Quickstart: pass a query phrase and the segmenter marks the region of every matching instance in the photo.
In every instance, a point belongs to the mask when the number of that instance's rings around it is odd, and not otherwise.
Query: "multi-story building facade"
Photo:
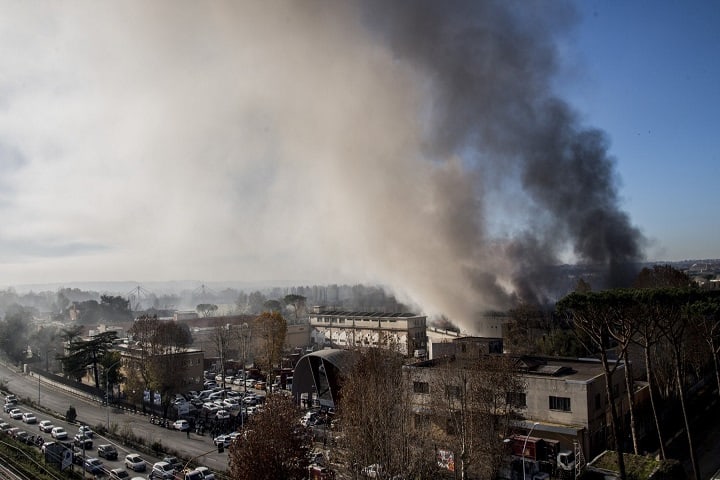
[[[405,355],[413,355],[416,350],[425,350],[427,346],[426,317],[410,313],[351,312],[335,310],[325,307],[313,307],[309,314],[309,321],[311,329],[311,337],[321,349],[327,346],[341,348],[375,347],[393,349]]]
[[[155,363],[161,368],[166,367],[168,379],[172,379],[177,388],[177,393],[201,389],[204,381],[203,373],[204,353],[201,349],[189,348],[179,349],[163,353],[151,354],[137,345],[131,344],[121,344],[116,347],[121,355],[121,365],[123,376],[128,377],[138,370],[140,364]]]
[[[534,436],[559,441],[562,448],[571,450],[575,442],[580,445],[585,458],[591,458],[605,450],[611,433],[610,406],[606,399],[605,376],[601,363],[593,359],[576,359],[530,356],[512,357],[515,371],[525,385],[525,393],[514,392],[509,400],[519,416],[512,424],[520,432],[527,432],[532,427]],[[439,387],[438,378],[447,378],[447,368],[461,368],[485,355],[490,355],[499,348],[500,339],[485,339],[477,337],[468,337],[455,340],[455,355],[419,362],[405,367],[413,405],[418,413],[431,412],[434,396],[443,395],[448,386]],[[611,386],[620,416],[628,412],[624,379],[624,364],[617,364]]]

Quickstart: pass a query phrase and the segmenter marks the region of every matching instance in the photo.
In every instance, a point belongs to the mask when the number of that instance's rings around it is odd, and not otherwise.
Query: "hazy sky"
[[[230,1],[140,1],[0,1],[0,285],[101,280],[287,280],[302,283],[376,282],[389,285],[430,312],[449,312],[449,305],[468,304],[454,313],[467,316],[480,303],[499,308],[517,288],[512,277],[537,265],[574,260],[611,263],[616,259],[671,260],[720,257],[720,212],[714,199],[720,171],[720,4],[716,1],[440,2]]]

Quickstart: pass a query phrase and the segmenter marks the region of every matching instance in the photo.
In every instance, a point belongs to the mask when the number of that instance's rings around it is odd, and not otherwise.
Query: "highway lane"
[[[198,460],[194,463],[203,464],[216,471],[227,471],[227,449],[223,454],[218,454],[210,436],[199,436],[193,433],[188,438],[185,433],[167,429],[151,424],[148,417],[141,414],[110,409],[110,426],[117,425],[117,432],[130,431],[135,435],[144,439],[148,446],[157,440],[168,450],[176,450],[183,458]],[[81,423],[94,427],[99,424],[106,425],[108,416],[108,409],[99,403],[67,393],[40,382],[39,392],[40,406],[51,410],[56,414],[51,416],[41,410],[31,408],[27,403],[21,403],[19,407],[24,411],[34,411],[39,420],[50,419],[56,426],[65,426],[72,438]],[[37,403],[38,397],[38,377],[23,374],[16,369],[0,363],[0,381],[23,402],[27,399]],[[95,438],[95,445],[106,443],[114,444],[119,451],[119,460],[115,462],[107,462],[113,468],[123,467],[122,460],[129,450],[116,442],[106,439]],[[76,409],[78,424],[71,425],[63,421],[65,413],[71,404]],[[2,420],[17,426],[25,425],[19,420],[11,421],[7,414],[1,414]],[[142,453],[140,453],[150,463],[161,460]],[[37,435],[37,426],[30,426],[26,431]]]

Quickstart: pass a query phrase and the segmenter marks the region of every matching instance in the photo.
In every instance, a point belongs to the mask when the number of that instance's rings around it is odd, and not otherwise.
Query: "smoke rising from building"
[[[32,240],[33,249],[17,270],[56,269],[79,278],[120,278],[286,279],[319,282],[363,281],[383,283],[430,314],[444,314],[467,330],[484,333],[476,319],[483,310],[507,308],[519,299],[542,299],[543,272],[569,252],[579,261],[610,266],[610,277],[621,273],[619,268],[642,257],[643,237],[620,208],[613,160],[607,156],[608,141],[601,131],[584,127],[569,106],[553,92],[552,83],[558,67],[557,42],[575,20],[567,4],[499,1],[317,2],[151,2],[42,6],[42,12],[20,4],[11,32],[19,36],[25,24],[44,23],[47,38],[26,38],[21,53],[3,50],[15,77],[1,89],[11,93],[0,122],[2,150],[16,152],[22,158],[12,167],[17,193],[4,243]],[[63,249],[74,254],[63,258],[49,254]],[[29,258],[46,255],[42,266]]]

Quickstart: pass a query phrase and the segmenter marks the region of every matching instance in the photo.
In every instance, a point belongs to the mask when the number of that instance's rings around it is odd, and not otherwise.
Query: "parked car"
[[[183,431],[183,432],[190,429],[190,426],[187,420],[179,419],[181,420],[176,420],[173,424],[173,428],[177,430]]]
[[[68,434],[66,430],[62,427],[53,427],[51,431],[51,436],[56,439],[59,440],[65,440],[68,438]]]
[[[78,428],[78,432],[81,433],[85,434],[86,436],[90,438],[94,438],[94,433],[92,429],[88,426],[87,425],[83,425]]]
[[[229,435],[227,435],[223,434],[218,436],[213,439],[213,441],[216,446],[222,444],[224,448],[225,447],[229,447],[231,443],[231,439]]]
[[[98,474],[102,473],[104,469],[102,461],[97,458],[92,457],[86,459],[84,463],[84,469],[88,472],[92,474]]]
[[[189,471],[184,474],[183,480],[204,480],[202,473],[196,470],[191,470],[193,471]]]
[[[195,470],[199,472],[203,475],[203,480],[215,480],[215,477],[213,472],[207,467],[203,466],[198,466]]]
[[[14,408],[10,410],[9,415],[12,418],[17,420],[22,418],[23,413],[20,409],[16,408]]]
[[[75,446],[82,449],[87,450],[92,449],[93,445],[93,440],[87,437],[84,433],[79,433],[74,436],[73,442]]]
[[[226,420],[230,418],[230,414],[227,410],[221,409],[222,410],[218,410],[215,414],[215,418],[218,420]]]
[[[110,479],[119,480],[129,480],[130,476],[128,472],[124,469],[120,468],[118,468],[110,470]]]
[[[167,456],[162,459],[163,462],[166,462],[173,466],[174,470],[176,471],[180,471],[183,469],[183,465],[177,457],[171,456]]]
[[[16,440],[26,444],[31,444],[30,440],[30,434],[25,431],[21,430],[16,432],[15,431],[14,437]]]
[[[8,413],[15,408],[16,408],[16,403],[5,403],[4,406],[4,412],[7,413]]]
[[[164,479],[174,479],[175,475],[175,468],[169,463],[164,461],[160,461],[153,464],[153,466],[148,479],[155,479],[153,480]]]
[[[11,425],[5,422],[0,422],[0,432],[5,433],[11,428],[12,428]]]
[[[5,403],[11,403],[15,404],[19,401],[18,400],[17,396],[13,394],[10,394],[5,397]]]
[[[126,468],[130,469],[136,472],[145,471],[146,467],[146,463],[144,459],[140,455],[136,454],[128,454],[125,458],[125,464]]]
[[[104,458],[108,460],[117,460],[118,456],[118,452],[114,446],[109,444],[98,445],[98,457]]]
[[[33,413],[29,412],[24,412],[21,418],[24,423],[31,424],[37,423],[37,419],[35,415]]]
[[[47,433],[51,432],[51,431],[54,427],[53,423],[48,420],[44,420],[39,422],[38,427],[40,431]]]
[[[44,453],[45,453],[47,449],[53,445],[57,444],[57,442],[52,441],[47,441],[49,442],[44,442],[41,447],[41,451]]]

